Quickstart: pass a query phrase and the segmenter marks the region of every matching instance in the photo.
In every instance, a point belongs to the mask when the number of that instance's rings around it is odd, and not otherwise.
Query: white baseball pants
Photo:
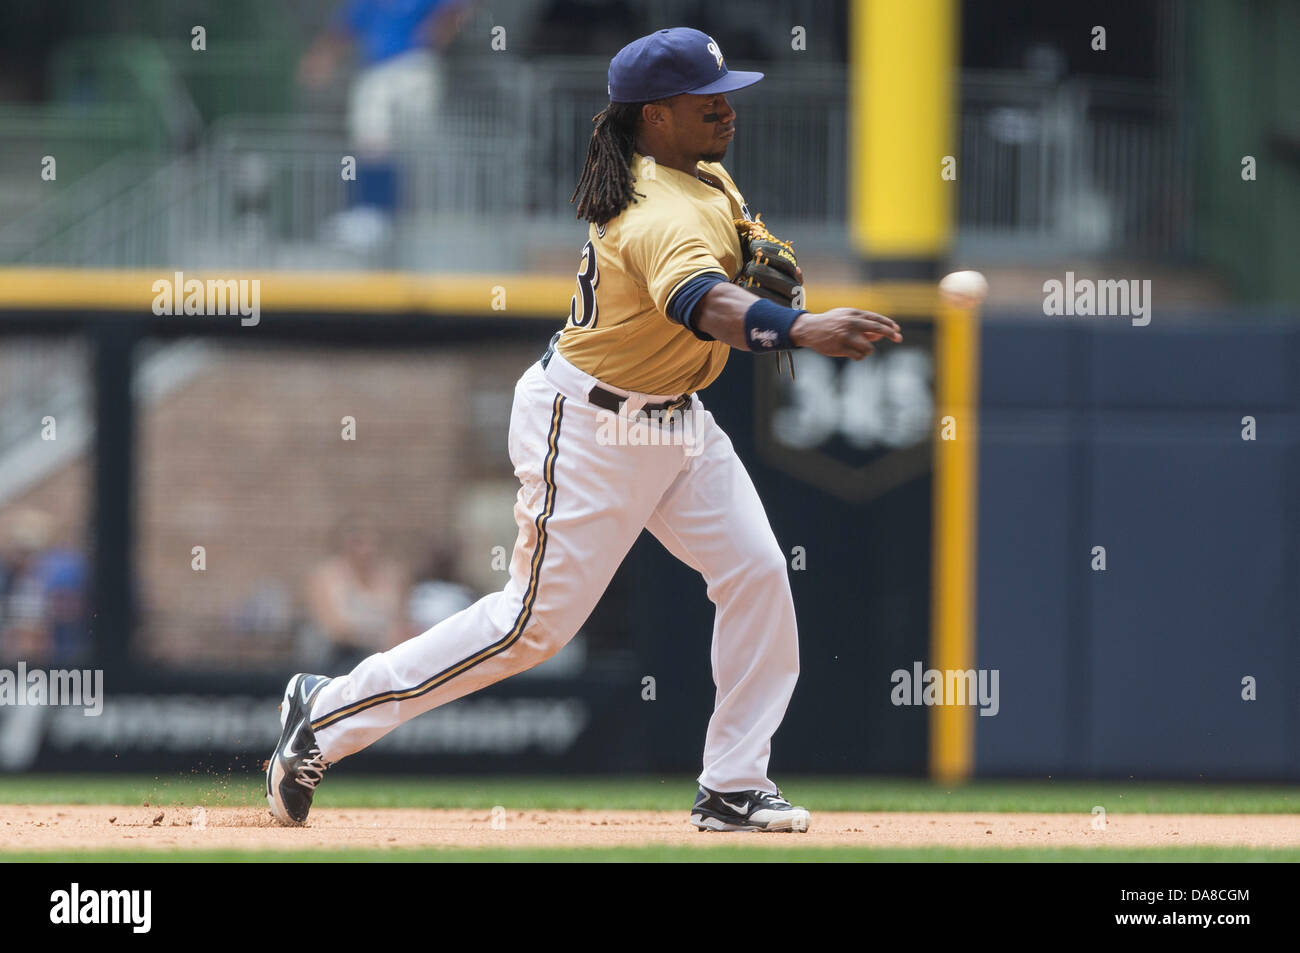
[[[312,724],[324,759],[333,762],[359,751],[413,717],[543,662],[562,648],[586,620],[642,529],[647,527],[674,556],[701,573],[716,609],[711,658],[717,697],[706,737],[701,783],[715,791],[777,790],[767,776],[771,739],[786,711],[798,674],[797,628],[786,563],[753,485],[731,443],[696,396],[684,418],[669,423],[631,419],[642,405],[669,399],[601,386],[628,399],[619,415],[589,404],[586,396],[597,381],[554,352],[545,370],[539,361],[516,384],[508,447],[520,485],[514,511],[519,530],[506,587],[387,652],[373,655],[322,689],[312,708]]]

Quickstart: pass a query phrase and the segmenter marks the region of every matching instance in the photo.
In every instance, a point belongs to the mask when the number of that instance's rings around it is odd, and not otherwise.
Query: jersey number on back
[[[577,327],[594,327],[597,320],[598,307],[595,292],[599,284],[599,277],[596,252],[590,239],[584,246],[582,263],[577,274],[578,291],[572,298],[569,319],[571,324]]]

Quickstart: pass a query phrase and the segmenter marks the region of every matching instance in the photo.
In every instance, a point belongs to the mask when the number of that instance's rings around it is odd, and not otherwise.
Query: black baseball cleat
[[[269,761],[267,772],[267,797],[272,816],[282,824],[297,826],[305,822],[311,807],[315,789],[330,763],[323,760],[310,725],[311,703],[322,688],[332,680],[328,677],[311,674],[296,674],[288,683],[280,709],[282,731],[278,744]]]
[[[736,831],[807,832],[811,815],[805,808],[793,806],[780,795],[753,790],[733,793],[719,793],[701,786],[692,810],[691,821],[700,831]]]

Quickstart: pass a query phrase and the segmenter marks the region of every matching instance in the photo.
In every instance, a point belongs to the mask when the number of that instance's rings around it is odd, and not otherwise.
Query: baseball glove
[[[790,243],[774,237],[762,222],[760,213],[755,220],[737,219],[733,220],[740,238],[744,264],[734,282],[754,294],[774,301],[785,306],[803,309],[803,289],[800,283],[797,261]]]

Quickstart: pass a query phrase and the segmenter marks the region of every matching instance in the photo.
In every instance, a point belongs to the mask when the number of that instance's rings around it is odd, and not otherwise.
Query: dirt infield
[[[683,812],[565,810],[508,812],[405,809],[318,809],[305,829],[277,827],[263,808],[192,808],[188,807],[0,806],[0,851],[103,849],[221,849],[274,850],[359,847],[374,848],[417,847],[475,848],[488,847],[604,847],[660,844],[715,846],[721,841],[767,846],[872,847],[1028,847],[1096,846],[1101,847],[1202,846],[1300,847],[1300,815],[1110,815],[1104,830],[1095,828],[1090,815],[977,813],[814,813],[812,827],[806,834],[786,836],[701,834],[688,825]]]

